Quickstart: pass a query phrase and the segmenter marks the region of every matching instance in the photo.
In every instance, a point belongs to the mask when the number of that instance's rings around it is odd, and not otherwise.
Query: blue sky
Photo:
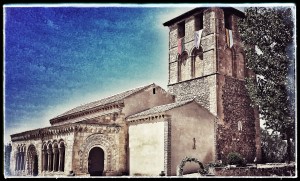
[[[98,4],[49,5],[23,5],[5,6],[3,19],[5,23],[4,62],[4,143],[10,141],[9,135],[33,129],[50,126],[49,120],[58,115],[77,106],[97,100],[131,89],[153,83],[157,84],[166,89],[168,80],[168,43],[169,29],[161,24],[196,7],[204,6],[199,4],[167,4],[130,5]],[[243,4],[243,6],[253,6],[253,4]],[[242,7],[235,7],[243,12]],[[226,6],[235,6],[230,3]],[[211,6],[211,4],[204,5]]]
[[[168,78],[168,28],[161,24],[193,8],[196,6],[183,8],[175,7],[121,7],[115,6],[94,8],[90,7],[58,7],[43,6],[39,7],[6,7],[4,11],[5,15],[5,56],[4,67],[5,79],[4,84],[5,110],[5,137],[4,143],[8,142],[11,134],[38,128],[50,126],[49,120],[54,117],[74,107],[112,95],[117,93],[148,84],[155,83],[166,89]]]

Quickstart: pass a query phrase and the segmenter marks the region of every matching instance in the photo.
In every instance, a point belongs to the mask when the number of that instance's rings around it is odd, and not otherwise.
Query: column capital
[[[52,154],[52,149],[47,149],[47,153],[50,154]]]
[[[59,148],[53,148],[53,153],[56,154],[57,154],[59,150],[57,149]]]
[[[58,148],[59,152],[64,152],[65,151],[65,147],[62,147]]]

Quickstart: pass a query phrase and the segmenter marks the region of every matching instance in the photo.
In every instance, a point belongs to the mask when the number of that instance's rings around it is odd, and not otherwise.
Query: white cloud
[[[55,29],[59,29],[59,26],[55,25],[53,21],[49,20],[47,20],[47,25],[52,28]]]

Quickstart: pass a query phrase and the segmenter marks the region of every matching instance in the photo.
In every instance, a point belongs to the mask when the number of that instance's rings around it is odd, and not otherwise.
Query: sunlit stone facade
[[[169,27],[169,69],[168,92],[154,84],[134,89],[97,101],[76,107],[50,120],[52,126],[11,135],[11,145],[7,159],[10,159],[9,170],[11,176],[60,176],[143,175],[152,175],[156,176],[163,172],[167,175],[176,175],[177,167],[185,156],[192,156],[204,163],[214,162],[218,160],[224,160],[229,152],[239,152],[249,162],[253,162],[254,158],[260,159],[260,147],[259,122],[257,111],[250,106],[250,101],[245,88],[245,77],[255,75],[245,68],[246,61],[238,30],[237,21],[244,16],[242,12],[232,8],[196,8],[163,24]],[[199,47],[195,47],[195,32],[202,30]],[[187,165],[184,172],[187,173],[197,171],[197,165]],[[183,49],[179,52],[179,39]]]

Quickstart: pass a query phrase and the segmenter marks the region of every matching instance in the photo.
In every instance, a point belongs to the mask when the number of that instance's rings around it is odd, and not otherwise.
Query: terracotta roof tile
[[[53,119],[61,117],[86,110],[99,106],[100,106],[112,103],[123,100],[124,99],[129,96],[134,94],[140,91],[153,85],[155,84],[151,84],[149,85],[137,88],[120,93],[113,96],[108,97],[97,101],[92,102],[82,105],[81,105],[70,110],[65,112],[66,113],[61,114],[54,118]]]

